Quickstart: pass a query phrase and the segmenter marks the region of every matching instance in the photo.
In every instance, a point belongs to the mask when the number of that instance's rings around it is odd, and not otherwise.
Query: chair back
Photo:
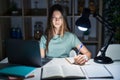
[[[110,57],[111,58],[113,59],[111,60],[120,60],[120,44],[110,44],[107,49],[106,52],[106,56]]]

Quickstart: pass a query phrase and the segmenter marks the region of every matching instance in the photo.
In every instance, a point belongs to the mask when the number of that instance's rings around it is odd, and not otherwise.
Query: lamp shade
[[[77,19],[75,23],[78,28],[79,29],[83,31],[87,31],[90,27],[91,29],[90,19],[89,21],[90,10],[86,8],[83,10],[82,16],[81,17]]]
[[[91,26],[90,22],[88,18],[82,16],[82,17],[79,18],[76,22],[77,23],[75,23],[78,28],[79,29],[83,31],[87,31]]]

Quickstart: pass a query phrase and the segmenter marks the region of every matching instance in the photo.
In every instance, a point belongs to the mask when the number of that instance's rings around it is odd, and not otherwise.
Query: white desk
[[[114,78],[115,79],[107,79],[108,80],[120,80],[120,61],[117,61],[111,64],[106,64],[104,65],[108,66],[109,70],[112,74]],[[72,65],[70,64],[63,58],[54,58],[54,59],[50,61],[50,62],[43,66],[56,65],[65,65],[63,64],[68,65]],[[41,68],[37,68],[34,73],[35,77],[27,79],[23,79],[26,80],[40,80],[41,70]],[[93,65],[98,65],[99,68],[99,65],[103,65],[104,64],[99,64],[94,62],[92,58],[91,60],[90,60],[85,64],[88,65],[86,64]],[[5,59],[0,62],[1,63],[7,63],[8,61],[6,57]],[[94,79],[95,80],[101,80],[101,79]],[[82,80],[80,79],[74,79],[77,80]],[[107,80],[106,79],[102,79],[103,80]],[[1,80],[1,76],[0,79]],[[93,80],[92,78],[91,80]]]

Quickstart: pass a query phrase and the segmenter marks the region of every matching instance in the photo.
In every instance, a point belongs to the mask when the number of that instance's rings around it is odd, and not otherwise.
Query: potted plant
[[[10,2],[10,5],[8,11],[11,15],[13,15],[18,14],[18,10],[17,3],[13,0]]]
[[[115,38],[115,42],[120,44],[120,27],[117,27],[117,31],[116,29],[114,40]]]
[[[119,0],[103,0],[103,15],[105,18],[115,30],[114,38],[113,39],[113,43],[120,43],[120,9]],[[106,36],[105,35],[105,37],[106,37]]]

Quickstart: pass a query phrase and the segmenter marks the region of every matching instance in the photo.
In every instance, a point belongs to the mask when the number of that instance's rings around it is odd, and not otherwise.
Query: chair
[[[110,57],[111,58],[113,59],[111,60],[120,60],[120,44],[110,44],[107,49],[106,52],[106,56]]]
[[[75,47],[73,47],[70,52],[69,55],[69,57],[76,57],[74,56],[78,55],[78,49]]]

